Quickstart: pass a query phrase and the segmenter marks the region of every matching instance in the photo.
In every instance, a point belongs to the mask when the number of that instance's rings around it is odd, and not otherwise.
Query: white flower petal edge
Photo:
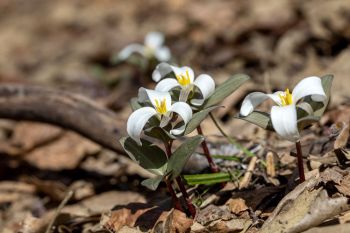
[[[159,32],[151,32],[147,34],[144,41],[145,46],[147,46],[154,49],[160,48],[163,44],[165,39],[163,34]]]
[[[284,106],[273,106],[271,110],[271,119],[274,130],[282,137],[290,141],[295,142],[299,139],[299,134],[297,124],[297,116],[296,107],[293,103],[292,105]]]
[[[163,62],[159,64],[158,64],[152,74],[152,79],[156,82],[158,82],[164,77],[168,74],[172,72],[172,68],[171,67],[168,63]]]
[[[158,61],[169,61],[171,57],[171,53],[169,48],[164,46],[162,47],[161,47],[155,50],[155,54],[154,55]]]
[[[247,95],[243,101],[240,111],[240,115],[245,116],[246,116],[253,112],[256,107],[269,98],[273,100],[276,104],[281,105],[281,101],[279,97],[279,94],[284,92],[279,91],[272,94],[267,94],[260,92],[253,92]]]
[[[144,102],[148,100],[150,100],[152,104],[156,109],[157,105],[157,100],[159,104],[160,102],[161,101],[165,100],[165,101],[168,112],[171,107],[171,97],[169,93],[167,92],[158,91],[154,90],[150,90],[142,87],[140,88],[139,89],[138,98],[140,102]]]
[[[200,74],[195,80],[193,84],[199,89],[202,95],[202,99],[192,99],[191,102],[193,105],[200,106],[204,103],[204,101],[214,93],[215,89],[215,83],[211,76],[210,76],[206,74]]]
[[[136,52],[139,53],[144,56],[144,46],[140,44],[130,44],[120,51],[118,55],[118,59],[122,60],[126,60],[131,54]]]
[[[171,107],[170,111],[173,112],[177,113],[182,119],[184,122],[184,124],[178,128],[174,129],[173,129],[169,132],[174,135],[179,135],[183,133],[186,127],[187,123],[191,120],[192,116],[192,110],[190,106],[186,103],[182,102],[175,102]]]
[[[188,72],[189,77],[191,84],[194,80],[194,72],[190,67],[186,66],[181,67],[171,66],[170,64],[170,66],[172,70],[176,76],[179,75],[186,75],[186,72]]]
[[[155,89],[156,91],[160,91],[165,92],[169,91],[174,88],[178,86],[180,86],[181,85],[177,82],[178,81],[172,78],[167,78],[162,80],[156,85]]]
[[[127,132],[132,139],[133,139],[140,145],[142,144],[140,139],[141,135],[141,133],[146,124],[151,117],[157,113],[155,109],[151,107],[143,107],[133,112],[128,119],[127,124]]]
[[[296,104],[298,100],[307,96],[311,96],[312,100],[318,102],[322,102],[326,100],[327,98],[323,88],[321,79],[320,78],[315,76],[311,76],[303,79],[295,86],[292,92],[293,100],[294,103]]]

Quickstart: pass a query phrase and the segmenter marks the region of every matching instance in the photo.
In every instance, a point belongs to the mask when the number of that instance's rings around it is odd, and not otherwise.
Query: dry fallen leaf
[[[248,206],[246,204],[244,199],[240,198],[236,198],[234,199],[230,199],[225,203],[227,204],[231,212],[237,215],[241,213],[243,211],[248,210]]]
[[[74,133],[70,132],[66,132],[64,136],[61,137],[57,140],[36,149],[31,152],[25,156],[25,160],[31,164],[41,169],[56,170],[69,169],[73,169],[77,167],[82,159],[87,155],[96,153],[100,150],[100,146]]]
[[[17,146],[23,151],[27,151],[31,150],[36,147],[47,143],[58,138],[63,134],[63,130],[57,127],[50,125],[41,123],[27,122],[20,122],[17,123],[12,136],[11,140],[11,144]]]
[[[310,179],[299,185],[291,192],[282,199],[270,217],[264,224],[261,230],[259,233],[281,232],[282,233],[297,233],[315,226],[317,226],[325,220],[338,214],[350,208],[350,207],[347,203],[347,197],[334,197],[336,198],[329,197],[327,191],[322,187],[316,187],[321,182],[322,178],[319,179]],[[334,178],[330,174],[322,176],[327,180]]]

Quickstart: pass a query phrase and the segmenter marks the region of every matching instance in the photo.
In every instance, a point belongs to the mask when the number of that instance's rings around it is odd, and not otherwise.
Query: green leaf
[[[142,108],[141,104],[139,103],[137,98],[135,97],[134,97],[130,100],[130,104],[133,111],[137,110],[138,109]]]
[[[272,123],[270,117],[271,116],[267,113],[262,112],[258,111],[254,111],[247,116],[240,116],[242,115],[235,116],[236,118],[244,120],[254,124],[264,129],[270,130],[273,131],[273,128]]]
[[[157,126],[158,127],[154,127],[149,130],[144,131],[147,136],[152,136],[150,137],[156,138],[164,142],[167,142],[172,139],[172,140],[177,138],[176,137],[172,135],[166,130],[162,128]]]
[[[177,148],[170,158],[167,164],[167,174],[171,175],[170,176],[170,179],[175,179],[181,172],[184,166],[189,158],[195,151],[199,144],[203,141],[203,137],[200,135],[196,136],[188,139],[181,145]]]
[[[202,174],[188,175],[184,175],[184,179],[185,179],[188,185],[202,185],[200,184],[208,185],[212,185],[218,183],[226,182],[231,181],[231,174],[229,173],[212,173],[208,174]]]
[[[141,139],[142,145],[138,145],[132,138],[128,137],[124,137],[120,139],[120,142],[126,152],[132,160],[136,162],[142,167],[147,170],[156,175],[160,175],[160,176],[164,175],[166,170],[167,164],[167,157],[163,150],[157,146],[148,141]]]
[[[207,108],[200,111],[194,114],[193,114],[192,118],[188,123],[184,132],[183,135],[186,135],[190,133],[198,127],[203,120],[207,117],[210,112],[219,107],[220,106],[213,106],[208,108]]]
[[[313,123],[318,122],[320,119],[320,117],[316,116],[308,116],[304,117],[300,119],[298,119],[297,123],[299,131],[312,124]]]
[[[207,100],[202,107],[204,109],[210,107],[219,103],[228,96],[230,95],[237,89],[245,82],[251,78],[248,75],[244,74],[237,74],[235,75],[234,75],[223,83],[216,87],[215,91]]]
[[[158,176],[156,177],[147,179],[142,181],[141,184],[142,185],[148,188],[153,191],[157,189],[160,183],[163,179],[163,176]]]

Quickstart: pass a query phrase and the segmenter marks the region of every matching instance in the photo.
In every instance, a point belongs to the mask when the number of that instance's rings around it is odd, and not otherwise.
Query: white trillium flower
[[[171,53],[169,48],[165,46],[164,45],[164,41],[165,39],[163,34],[159,32],[151,32],[146,35],[146,36],[143,44],[134,43],[127,46],[118,54],[118,58],[121,60],[125,60],[133,53],[138,53],[145,57],[149,58],[155,58],[159,61],[169,61],[171,57]]]
[[[160,63],[154,71],[152,75],[152,79],[157,82],[161,81],[156,85],[155,90],[160,91],[169,91],[177,86],[181,88],[179,99],[179,101],[186,102],[190,93],[194,87],[197,87],[201,94],[201,98],[195,98],[191,99],[190,103],[196,106],[201,106],[207,98],[211,96],[215,90],[215,83],[212,77],[207,74],[200,74],[195,80],[193,70],[189,67],[185,66],[181,67],[172,66],[166,63]],[[167,78],[160,80],[165,77],[170,73],[174,73],[176,79],[172,78]]]
[[[321,78],[313,76],[305,78],[298,83],[293,90],[291,94],[287,88],[285,92],[281,91],[278,91],[272,94],[267,94],[260,92],[254,92],[247,95],[243,102],[239,113],[243,116],[249,115],[259,105],[264,101],[270,98],[277,104],[277,106],[273,106],[270,113],[272,125],[275,131],[282,137],[290,141],[295,142],[299,140],[299,133],[297,123],[297,105],[298,101],[307,96],[311,96],[312,101],[318,102],[322,102],[326,101],[327,97],[322,86]]]
[[[157,116],[160,121],[160,127],[165,127],[170,121],[174,112],[179,115],[184,123],[180,127],[170,130],[170,134],[175,135],[179,135],[183,133],[187,124],[192,117],[192,110],[190,106],[186,103],[182,102],[177,102],[172,105],[170,93],[166,92],[161,92],[147,89],[143,88],[139,88],[139,99],[142,103],[148,100],[152,103],[152,107],[143,107],[133,112],[128,119],[127,124],[127,131],[130,137],[134,139],[137,143],[141,145],[140,137],[143,129],[149,120],[153,116]]]

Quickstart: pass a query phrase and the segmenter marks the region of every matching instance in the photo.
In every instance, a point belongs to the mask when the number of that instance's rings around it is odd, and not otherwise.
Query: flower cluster
[[[182,67],[173,66],[167,63],[160,63],[153,72],[153,80],[159,81],[154,90],[151,90],[140,87],[138,95],[138,102],[143,106],[132,113],[127,122],[127,131],[130,137],[140,144],[141,144],[140,136],[146,125],[152,117],[156,117],[159,123],[157,126],[164,128],[170,124],[175,122],[176,126],[171,126],[170,135],[177,136],[183,134],[187,124],[192,119],[193,111],[194,110],[199,107],[214,93],[215,87],[215,81],[207,74],[201,74],[194,81],[194,73],[192,69],[186,66]],[[180,122],[173,120],[178,118],[177,117],[181,118]]]
[[[146,36],[145,45],[135,44],[130,45],[118,54],[120,59],[126,59],[132,52],[137,52],[150,59],[155,58],[162,63],[156,66],[151,78],[157,83],[154,90],[141,87],[138,92],[138,97],[132,101],[133,111],[127,122],[127,132],[129,137],[122,138],[120,142],[129,156],[141,166],[156,176],[146,180],[141,183],[151,189],[155,190],[161,181],[165,182],[177,209],[182,207],[173,189],[171,182],[176,181],[189,210],[192,216],[195,217],[195,210],[184,187],[180,174],[188,158],[195,152],[196,148],[200,145],[207,160],[213,175],[207,183],[200,183],[203,175],[204,179],[210,177],[206,174],[194,175],[189,183],[194,184],[209,184],[230,181],[231,175],[219,171],[211,156],[200,124],[209,114],[214,123],[222,134],[246,154],[250,156],[256,156],[251,152],[238,144],[223,131],[211,113],[221,101],[231,94],[250,78],[244,74],[235,74],[217,87],[212,77],[207,74],[201,74],[196,77],[193,70],[189,66],[177,67],[163,61],[170,60],[170,52],[168,48],[163,46],[164,38],[161,33],[151,33]],[[305,78],[297,84],[291,93],[288,89],[270,94],[255,92],[248,94],[243,101],[239,115],[235,117],[247,121],[265,129],[274,131],[283,138],[296,143],[300,182],[305,180],[300,140],[300,131],[314,121],[318,121],[328,104],[331,84],[333,78],[330,74],[321,78],[313,76]],[[172,143],[180,136],[184,136],[197,129],[198,135],[187,139],[172,153]],[[267,99],[271,99],[275,104],[269,112],[262,112],[255,109]],[[153,142],[146,140],[150,137],[161,141],[164,145],[164,150]],[[190,177],[188,175],[185,180],[189,181]]]

